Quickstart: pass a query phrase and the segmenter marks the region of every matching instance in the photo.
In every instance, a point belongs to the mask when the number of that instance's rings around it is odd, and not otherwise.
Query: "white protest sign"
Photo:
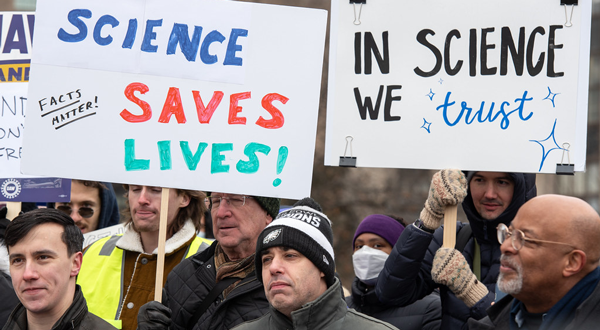
[[[21,170],[25,173],[94,180],[300,199],[310,193],[327,14],[324,10],[224,1],[78,1],[59,1],[42,0],[37,2],[35,40],[26,124],[29,130],[37,133],[25,135]],[[71,152],[55,153],[59,148],[66,148]]]
[[[111,236],[123,234],[125,230],[124,224],[118,224],[108,227],[107,227],[86,233],[83,234],[84,240],[83,246],[84,248],[90,245],[99,239]]]
[[[21,174],[19,168],[22,152],[22,144],[23,138],[27,90],[30,70],[31,46],[31,36],[33,32],[34,14],[22,12],[0,12],[0,137],[0,178],[15,178],[30,177]]]
[[[579,5],[564,7],[557,1],[479,1],[429,0],[413,2],[389,0],[369,1],[363,5],[333,0],[332,11],[325,165],[338,165],[342,156],[355,156],[356,166],[435,169],[453,167],[469,170],[554,173],[563,156],[566,164],[568,156],[578,172],[585,169],[585,138],[588,88],[587,81],[580,78],[588,67],[580,61],[589,61],[589,23],[591,19],[591,0],[579,1]],[[351,145],[347,147],[347,137],[351,137]]]

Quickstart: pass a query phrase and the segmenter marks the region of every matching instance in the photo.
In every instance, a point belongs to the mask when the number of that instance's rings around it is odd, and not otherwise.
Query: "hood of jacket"
[[[117,200],[115,192],[111,183],[107,182],[102,182],[108,189],[101,189],[101,208],[99,220],[97,229],[100,229],[112,226],[118,224],[120,220],[119,211]]]
[[[470,189],[470,180],[468,184],[469,187],[467,195],[462,204],[465,213],[470,224],[475,237],[488,243],[496,241],[496,228],[501,222],[509,226],[520,207],[527,201],[536,196],[537,190],[535,183],[536,175],[531,173],[509,173],[514,182],[514,190],[513,197],[509,205],[500,216],[493,220],[487,220],[483,219],[475,208]]]

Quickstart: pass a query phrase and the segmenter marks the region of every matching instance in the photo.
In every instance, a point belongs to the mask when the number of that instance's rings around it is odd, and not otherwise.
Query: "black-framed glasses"
[[[574,246],[567,243],[534,239],[526,237],[524,233],[521,230],[515,229],[512,231],[504,224],[499,224],[497,227],[497,238],[499,243],[502,244],[507,238],[511,238],[511,243],[513,248],[518,251],[524,246],[525,241],[543,243],[556,244],[568,246],[574,249],[579,249]]]
[[[227,205],[229,206],[238,207],[244,206],[246,202],[246,199],[250,199],[253,197],[249,196],[231,196],[227,197],[221,196],[210,196],[208,198],[212,206],[210,207],[213,207],[218,208],[220,205],[222,200],[225,200]]]
[[[85,218],[89,218],[93,216],[94,212],[93,208],[83,206],[85,207],[80,207],[77,211],[77,212],[81,217]],[[73,209],[68,205],[58,205],[60,206],[56,206],[56,209],[65,213],[70,216],[72,213]]]

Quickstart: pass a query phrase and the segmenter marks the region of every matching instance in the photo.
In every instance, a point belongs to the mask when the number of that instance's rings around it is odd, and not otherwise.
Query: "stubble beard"
[[[523,274],[522,267],[512,259],[506,255],[502,255],[500,260],[507,263],[515,270],[517,277],[512,279],[504,279],[504,273],[500,272],[497,283],[498,285],[498,289],[507,294],[513,295],[521,292],[523,284]]]

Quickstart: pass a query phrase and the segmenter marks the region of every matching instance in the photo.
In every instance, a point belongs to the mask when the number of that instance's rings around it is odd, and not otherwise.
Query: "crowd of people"
[[[50,204],[45,209],[24,205],[22,213],[11,221],[6,219],[6,209],[0,210],[0,238],[3,250],[0,283],[0,321],[3,330],[96,329],[126,329],[130,330],[187,329],[405,329],[596,329],[600,323],[600,215],[582,199],[558,195],[537,196],[534,173],[468,172],[450,169],[438,171],[432,178],[429,194],[418,219],[411,224],[394,215],[372,214],[360,221],[352,241],[353,283],[342,283],[336,271],[332,224],[336,221],[327,216],[317,201],[308,197],[280,212],[280,199],[267,197],[176,189],[169,189],[162,298],[155,301],[162,188],[125,184],[126,207],[120,215],[111,183],[73,180],[71,202]],[[445,208],[461,204],[468,221],[456,223],[456,247],[443,246]],[[124,225],[124,233],[102,238],[83,248],[83,234],[120,223]],[[345,296],[342,284],[351,289]]]

